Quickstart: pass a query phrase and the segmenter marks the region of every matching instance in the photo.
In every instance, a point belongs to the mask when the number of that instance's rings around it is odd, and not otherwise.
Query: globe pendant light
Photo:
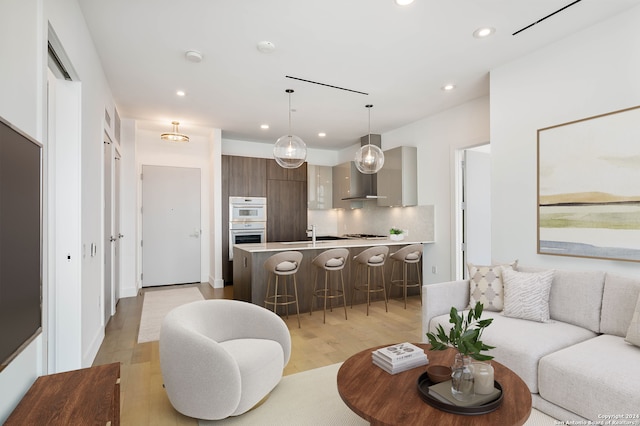
[[[363,174],[375,174],[383,167],[384,161],[384,154],[380,148],[371,144],[371,109],[374,105],[367,105],[365,106],[369,111],[369,119],[368,138],[369,136],[368,144],[363,146],[356,152],[355,161],[356,168]]]
[[[287,89],[286,91],[289,95],[289,131],[288,135],[281,136],[276,142],[273,149],[273,155],[276,162],[283,168],[292,169],[299,167],[305,162],[307,154],[307,149],[305,144],[302,139],[292,133],[291,118],[291,94],[295,91],[291,89]]]

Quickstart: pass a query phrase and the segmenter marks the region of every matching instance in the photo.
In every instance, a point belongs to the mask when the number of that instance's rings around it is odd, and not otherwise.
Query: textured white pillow
[[[504,315],[510,317],[542,322],[546,322],[550,319],[549,302],[549,297],[554,271],[550,270],[536,273],[517,272],[504,267],[502,275],[504,286]]]
[[[485,266],[480,266],[469,263],[467,264],[469,272],[470,292],[470,302],[469,307],[473,309],[478,301],[483,304],[485,310],[499,312],[503,310],[503,290],[502,267],[513,270],[517,267],[517,260],[510,264]]]
[[[636,304],[634,313],[625,338],[625,341],[637,346],[640,347],[640,294],[636,303]]]

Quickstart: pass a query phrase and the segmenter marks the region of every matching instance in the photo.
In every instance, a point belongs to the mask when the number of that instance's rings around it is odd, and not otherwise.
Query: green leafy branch
[[[462,355],[469,356],[476,360],[483,361],[493,359],[493,356],[485,355],[480,352],[495,348],[485,344],[481,341],[482,333],[492,322],[492,318],[484,319],[480,319],[483,309],[483,305],[478,301],[474,308],[469,310],[466,316],[459,314],[455,307],[451,307],[449,322],[453,325],[448,334],[444,330],[443,325],[438,325],[436,334],[429,332],[426,335],[433,350],[444,350],[450,347],[457,349]]]

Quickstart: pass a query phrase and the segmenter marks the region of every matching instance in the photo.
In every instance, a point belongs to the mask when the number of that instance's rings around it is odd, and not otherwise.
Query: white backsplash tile
[[[412,240],[435,241],[434,228],[434,206],[396,207],[391,208],[385,207],[378,207],[367,201],[362,209],[344,210],[308,210],[308,225],[315,224],[317,235],[341,235],[349,233],[363,233],[381,235],[388,235],[390,227],[397,227],[408,231],[407,237]]]

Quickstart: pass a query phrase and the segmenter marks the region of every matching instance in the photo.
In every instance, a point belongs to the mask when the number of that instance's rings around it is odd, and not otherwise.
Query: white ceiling
[[[640,0],[583,0],[513,37],[512,33],[569,4],[575,0],[418,0],[403,8],[388,0],[78,0],[86,19],[121,116],[141,120],[150,130],[170,131],[172,119],[181,122],[180,131],[187,134],[203,127],[222,128],[224,138],[271,142],[288,132],[286,89],[292,89],[293,131],[312,148],[339,149],[356,143],[368,130],[367,104],[371,104],[371,133],[383,133],[489,93],[488,71],[639,4]],[[365,95],[288,79],[287,75],[368,93]],[[493,26],[497,33],[486,39],[475,39],[471,33],[480,26]],[[194,49],[203,53],[202,63],[186,61],[185,51]],[[267,39],[277,48],[268,55],[257,50],[257,43]],[[440,89],[447,82],[457,86],[451,93]],[[188,94],[180,99],[175,91],[183,90]],[[262,123],[269,123],[270,130],[260,130]],[[326,138],[318,138],[318,132],[326,132]]]

